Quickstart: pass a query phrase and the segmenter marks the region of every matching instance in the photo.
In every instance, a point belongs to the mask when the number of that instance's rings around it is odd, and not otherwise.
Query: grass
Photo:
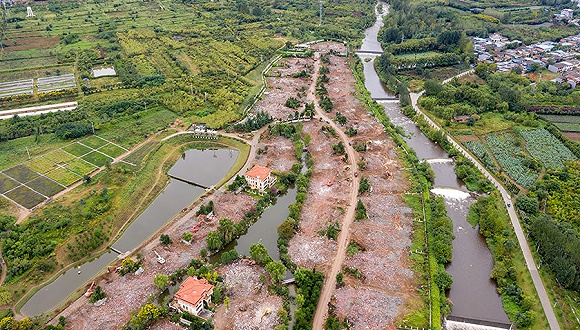
[[[416,53],[402,54],[393,56],[396,58],[408,58],[419,59],[429,57],[436,55],[440,55],[442,53],[438,52],[432,51],[428,51],[426,52]]]
[[[92,135],[78,142],[91,148],[96,149],[100,148],[108,143],[109,142],[105,140],[98,137],[94,135]]]
[[[42,155],[53,149],[66,145],[71,142],[61,141],[53,135],[55,134],[45,134],[39,136],[37,140],[34,136],[19,138],[14,140],[4,141],[0,143],[0,169],[5,169],[26,161],[29,160],[28,155],[28,151],[33,159],[36,156]],[[51,161],[59,162],[52,159],[47,157]]]
[[[40,157],[36,157],[34,158],[30,161],[24,163],[24,165],[42,174],[46,173],[56,168],[56,164],[53,162],[41,156]]]
[[[4,193],[20,185],[19,183],[11,178],[8,177],[1,173],[0,174],[0,193]]]
[[[557,128],[564,132],[580,132],[580,124],[572,123],[564,123],[557,122],[553,123]]]
[[[480,114],[480,119],[476,121],[475,125],[470,127],[474,134],[481,136],[491,133],[499,131],[503,131],[511,128],[518,125],[517,123],[505,119],[502,114],[498,113],[490,112],[487,112]],[[468,126],[466,124],[452,123],[449,129],[454,131],[460,129],[464,129]]]
[[[78,143],[73,143],[61,148],[65,151],[75,156],[80,157],[91,152],[91,149],[85,146]]]
[[[24,186],[20,186],[16,188],[5,194],[5,196],[9,198],[15,202],[28,209],[30,209],[45,201],[45,197],[30,189]]]
[[[54,180],[63,185],[68,186],[81,179],[81,175],[75,173],[66,169],[67,168],[58,168],[46,174],[46,176]]]
[[[83,159],[97,166],[97,167],[101,167],[108,163],[112,161],[113,160],[109,157],[97,151],[94,151],[82,157],[82,159]]]
[[[30,181],[39,176],[39,174],[31,169],[21,164],[6,170],[2,172],[4,173],[4,174],[11,177],[17,181],[24,183]]]
[[[95,170],[97,168],[96,166],[81,159],[75,159],[71,161],[66,165],[65,164],[65,168],[81,176],[88,174]]]
[[[107,155],[113,158],[115,158],[121,155],[126,152],[126,150],[111,143],[110,143],[98,149],[98,151]]]
[[[27,183],[27,186],[31,188],[37,192],[45,196],[50,197],[65,189],[66,188],[60,185],[54,181],[42,176],[41,176]]]

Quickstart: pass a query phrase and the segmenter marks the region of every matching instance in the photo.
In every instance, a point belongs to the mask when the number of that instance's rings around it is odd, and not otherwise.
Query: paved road
[[[560,328],[551,303],[537,269],[530,249],[516,212],[510,195],[500,182],[496,180],[483,165],[454,140],[450,136],[446,134],[447,140],[465,156],[472,161],[475,165],[495,186],[500,191],[507,209],[520,246],[525,258],[526,265],[532,277],[533,282],[539,297],[551,330],[559,330]],[[413,107],[418,114],[422,115],[425,120],[435,129],[441,130],[442,128],[430,119],[425,113],[421,111],[417,105],[417,100],[424,93],[423,92],[410,94]],[[458,75],[457,77],[474,72],[473,69]],[[444,81],[443,83],[449,82],[452,78]]]
[[[314,102],[317,114],[331,126],[334,128],[343,144],[348,155],[348,159],[350,167],[350,172],[349,174],[352,184],[350,188],[349,203],[343,219],[340,233],[337,239],[337,250],[331,268],[327,274],[326,274],[313,322],[313,329],[317,330],[322,329],[328,313],[328,306],[332,295],[336,287],[336,276],[340,270],[343,262],[348,241],[349,241],[349,234],[350,226],[354,218],[359,184],[359,180],[355,177],[356,161],[356,153],[352,146],[350,146],[348,138],[341,128],[333,121],[326,114],[320,107],[315,95],[315,82],[317,81],[320,64],[320,54],[316,52],[315,56],[314,73],[312,79],[313,82],[310,87],[308,96],[309,100]]]

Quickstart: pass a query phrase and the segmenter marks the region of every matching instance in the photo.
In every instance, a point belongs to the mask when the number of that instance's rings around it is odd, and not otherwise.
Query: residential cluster
[[[576,59],[580,56],[580,34],[575,35],[564,38],[557,42],[548,41],[540,42],[529,45],[523,45],[521,41],[517,40],[510,40],[499,33],[492,33],[486,38],[470,37],[474,45],[474,49],[478,62],[497,63],[498,70],[503,72],[512,70],[531,71],[540,66],[546,67],[549,71],[563,75],[553,80],[559,82],[568,82],[574,89],[580,82],[580,60]],[[560,15],[572,15],[569,11],[564,12]]]

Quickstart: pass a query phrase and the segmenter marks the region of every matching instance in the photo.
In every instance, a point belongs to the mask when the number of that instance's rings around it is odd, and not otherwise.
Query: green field
[[[492,152],[495,158],[499,163],[501,167],[508,175],[511,178],[519,184],[525,187],[528,187],[535,182],[538,177],[539,173],[531,169],[525,165],[526,161],[526,157],[522,155],[523,151],[520,147],[515,144],[515,139],[513,135],[508,133],[501,133],[499,134],[491,134],[486,137],[486,141]]]
[[[580,132],[580,124],[572,123],[552,123],[559,129],[564,132]]]
[[[545,129],[537,129],[535,130],[523,130],[519,131],[520,135],[526,140],[526,148],[532,157],[534,157],[541,161],[546,168],[552,168],[557,169],[564,168],[564,162],[579,160],[562,142],[557,139]]]
[[[43,202],[46,198],[34,191],[24,186],[20,186],[4,194],[4,195],[24,207],[29,209]]]
[[[58,164],[65,164],[76,158],[75,156],[71,154],[60,149],[56,149],[44,155],[43,156],[43,157]]]
[[[109,142],[94,135],[93,135],[77,142],[81,143],[93,149],[97,149],[107,144]]]
[[[29,161],[24,163],[24,165],[42,174],[46,173],[56,168],[57,166],[55,163],[41,156],[37,157],[36,157]]]
[[[81,179],[81,175],[75,174],[75,173],[64,168],[58,168],[46,174],[46,176],[54,180],[63,185],[68,186]]]
[[[97,151],[94,151],[90,153],[81,158],[99,167],[103,166],[108,163],[106,162],[111,162],[112,160],[113,159]]]
[[[65,151],[70,153],[75,156],[80,157],[92,151],[91,150],[91,149],[85,146],[78,143],[74,143],[61,148]]]
[[[70,161],[66,166],[65,164],[65,168],[81,176],[89,174],[97,168],[94,164],[90,163],[87,162],[81,159],[75,159]]]
[[[540,117],[550,122],[555,123],[563,123],[580,124],[580,116],[566,115],[540,115]]]
[[[0,174],[0,193],[4,193],[20,185],[19,183],[1,173]]]
[[[11,177],[17,181],[23,183],[30,181],[39,176],[40,175],[36,172],[25,166],[21,164],[6,170],[2,172],[4,173],[4,174]]]
[[[27,186],[39,193],[48,197],[50,197],[61,191],[66,188],[60,185],[53,181],[42,176],[41,176],[27,183]]]
[[[103,153],[113,158],[115,158],[121,155],[126,152],[126,150],[111,143],[108,144],[98,149],[98,151]]]

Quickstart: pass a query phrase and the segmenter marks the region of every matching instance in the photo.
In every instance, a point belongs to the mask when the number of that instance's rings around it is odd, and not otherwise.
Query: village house
[[[214,286],[210,284],[205,278],[199,279],[192,277],[188,277],[180,286],[179,290],[174,294],[174,299],[179,309],[184,312],[187,312],[193,315],[199,316],[204,309],[204,303],[207,304],[211,303],[211,297],[213,293]]]
[[[252,169],[245,173],[245,178],[247,183],[251,189],[257,189],[260,193],[264,193],[267,189],[274,185],[276,181],[276,177],[271,174],[271,170],[269,168],[258,165],[255,165]]]

